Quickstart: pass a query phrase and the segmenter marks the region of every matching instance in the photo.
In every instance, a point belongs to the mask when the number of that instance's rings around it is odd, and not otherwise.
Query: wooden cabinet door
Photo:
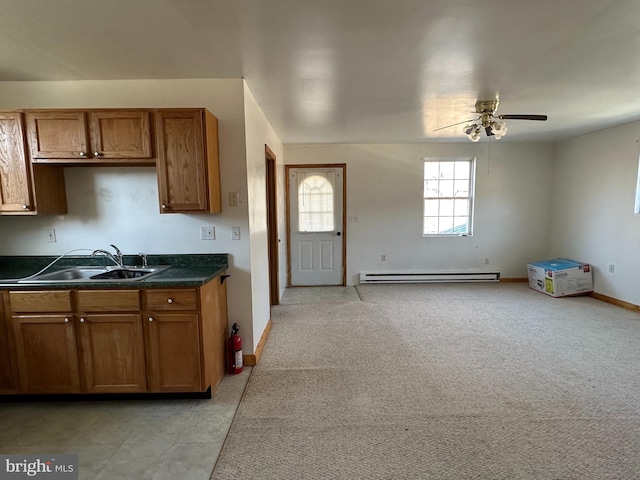
[[[71,315],[21,315],[12,317],[12,325],[15,339],[17,360],[20,381],[22,389],[25,393],[74,393],[80,391],[80,382],[75,332],[73,319]]]
[[[202,376],[202,371],[199,328],[199,316],[194,313],[164,313],[162,314],[150,314],[143,320],[147,350],[147,371],[149,383],[150,392],[175,392],[204,391]]]
[[[159,193],[161,205],[161,213],[184,212],[203,212],[216,213],[221,211],[217,126],[217,119],[204,109],[173,109],[156,111],[157,150]]]
[[[0,212],[32,212],[34,208],[30,169],[25,147],[25,140],[22,113],[0,113]]]
[[[89,141],[86,120],[86,115],[84,111],[54,110],[50,111],[30,111],[26,113],[28,135],[31,158],[35,161],[50,159],[71,159],[84,160],[90,156]]]
[[[150,113],[146,110],[106,110],[90,112],[90,125],[92,148],[92,156],[96,159],[148,159],[152,159]]]
[[[9,321],[5,313],[9,311],[8,307],[5,309],[5,304],[8,300],[8,296],[4,292],[0,292],[0,394],[15,393],[18,391],[18,387],[17,376],[15,368],[15,361],[14,350],[9,332]]]
[[[77,327],[80,349],[80,358],[84,391],[94,393],[133,392],[143,392],[147,390],[144,354],[144,342],[141,318],[140,314],[115,314],[90,314],[81,316]]]

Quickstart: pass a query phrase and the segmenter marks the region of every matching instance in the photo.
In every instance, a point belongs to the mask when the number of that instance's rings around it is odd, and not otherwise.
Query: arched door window
[[[335,172],[329,171],[322,175],[316,172],[308,174],[300,173],[299,177],[298,194],[298,218],[299,232],[325,232],[334,230],[334,191],[333,184],[335,180]]]

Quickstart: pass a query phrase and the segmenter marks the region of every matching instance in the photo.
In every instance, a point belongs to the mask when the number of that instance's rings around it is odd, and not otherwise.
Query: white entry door
[[[290,228],[291,286],[343,285],[343,243],[344,239],[343,224],[343,168],[308,168],[290,168],[289,173],[289,200],[290,210],[289,214]]]

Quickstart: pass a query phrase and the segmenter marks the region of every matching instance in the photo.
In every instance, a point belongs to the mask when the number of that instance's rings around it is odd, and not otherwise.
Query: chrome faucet
[[[112,244],[111,246],[115,251],[115,255],[105,250],[99,249],[93,251],[91,256],[97,256],[99,253],[105,256],[115,263],[118,267],[122,268],[124,267],[123,262],[123,255],[121,251],[116,246]]]

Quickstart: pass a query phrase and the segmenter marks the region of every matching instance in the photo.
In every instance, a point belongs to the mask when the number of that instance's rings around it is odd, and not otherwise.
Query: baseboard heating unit
[[[455,283],[496,282],[500,282],[500,272],[489,272],[484,271],[480,272],[364,272],[360,273],[360,284],[385,283],[428,283],[451,282]]]

